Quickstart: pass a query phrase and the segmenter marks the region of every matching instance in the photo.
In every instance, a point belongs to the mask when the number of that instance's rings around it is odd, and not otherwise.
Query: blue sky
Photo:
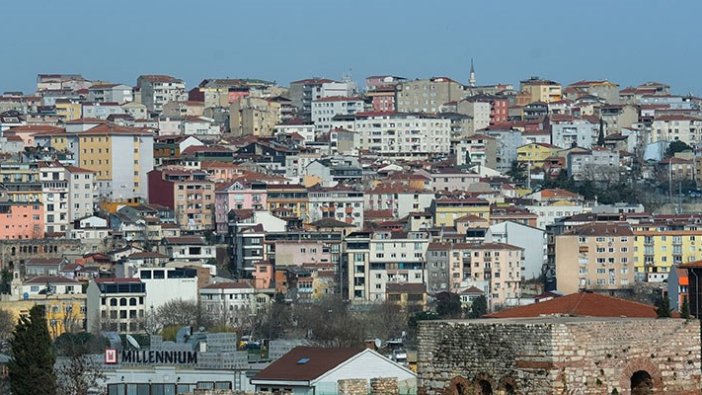
[[[189,88],[207,77],[256,77],[285,83],[312,76],[339,78],[350,70],[355,80],[374,74],[391,74],[414,78],[444,75],[466,82],[470,57],[475,59],[478,83],[517,82],[535,74],[567,84],[582,79],[608,79],[627,86],[655,79],[672,84],[674,92],[702,94],[702,54],[697,27],[702,6],[701,0],[669,1],[658,0],[526,1],[386,1],[376,0],[222,1],[144,1],[46,0],[5,2],[0,13],[0,37],[5,38],[0,63],[0,91],[33,89],[37,73],[81,73],[87,78],[134,84],[138,75],[152,73],[169,74],[185,79]]]

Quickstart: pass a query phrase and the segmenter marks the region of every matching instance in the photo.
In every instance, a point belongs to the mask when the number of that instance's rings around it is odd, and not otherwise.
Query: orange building
[[[2,202],[0,205],[0,240],[15,239],[38,239],[44,237],[44,209],[42,204],[37,202],[16,203]]]

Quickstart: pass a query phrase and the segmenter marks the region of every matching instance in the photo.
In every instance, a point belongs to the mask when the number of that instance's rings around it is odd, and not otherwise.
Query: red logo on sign
[[[117,364],[117,350],[115,349],[106,349],[105,352],[105,364]]]

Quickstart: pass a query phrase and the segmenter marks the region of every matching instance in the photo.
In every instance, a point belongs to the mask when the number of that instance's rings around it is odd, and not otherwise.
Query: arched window
[[[647,395],[653,393],[653,379],[649,373],[643,370],[635,371],[630,380],[631,386],[631,395]]]
[[[127,306],[127,299],[125,298],[120,298],[120,306]]]

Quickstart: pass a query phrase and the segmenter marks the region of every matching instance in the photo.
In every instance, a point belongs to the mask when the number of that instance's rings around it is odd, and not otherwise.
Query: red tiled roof
[[[255,288],[247,281],[232,281],[230,282],[223,282],[206,285],[201,289],[250,289]]]
[[[309,347],[300,346],[296,347],[261,371],[252,380],[276,380],[299,381],[312,381],[363,351],[363,349],[357,348],[331,348]]]
[[[657,318],[656,310],[654,306],[608,296],[587,292],[580,292],[542,302],[517,307],[486,315],[485,318],[512,318],[535,317],[547,315],[562,315],[596,317],[618,317],[641,318]]]

